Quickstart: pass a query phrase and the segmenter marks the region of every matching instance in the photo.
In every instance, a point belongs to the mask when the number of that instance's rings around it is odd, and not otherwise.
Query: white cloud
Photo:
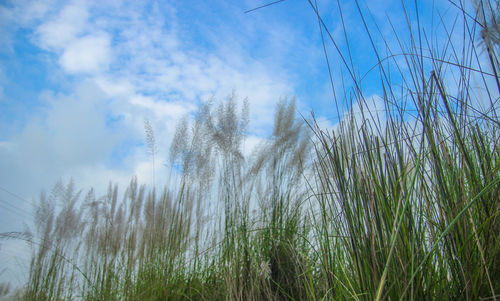
[[[28,0],[17,0],[10,4],[4,5],[4,2],[0,3],[0,43],[3,47],[0,47],[0,52],[13,53],[14,49],[13,41],[15,32],[21,27],[26,27],[30,26],[35,22],[36,22],[47,14],[53,5],[54,0],[40,0],[35,2]]]
[[[129,82],[122,80],[111,79],[104,77],[96,77],[94,80],[101,90],[109,97],[121,97],[133,94],[134,93],[134,89],[133,85]]]
[[[42,48],[48,51],[56,53],[59,57],[58,62],[65,71],[69,73],[79,73],[83,72],[96,73],[107,69],[111,61],[112,55],[111,46],[111,42],[109,34],[102,30],[95,24],[89,22],[89,13],[86,1],[74,1],[61,9],[59,13],[39,25],[35,31],[35,42]]]
[[[246,137],[246,138],[243,145],[243,154],[246,158],[247,157],[251,156],[256,149],[256,147],[266,142],[266,139],[264,138],[253,135],[250,135]]]
[[[373,96],[366,97],[361,100],[359,100],[354,104],[353,104],[348,113],[343,116],[353,116],[358,122],[363,121],[363,116],[366,116],[368,118],[378,120],[384,120],[385,110],[383,100],[380,96],[376,95],[371,95]]]
[[[2,153],[0,181],[15,192],[22,192],[29,196],[36,196],[41,188],[47,188],[51,186],[61,177],[69,176],[83,166],[90,166],[106,162],[111,154],[115,143],[119,141],[120,136],[106,128],[106,101],[96,87],[88,83],[82,83],[76,90],[74,94],[69,96],[47,94],[46,99],[46,107],[37,118],[29,120],[25,128],[10,141],[6,142],[9,147],[0,148]]]
[[[159,119],[165,118],[172,119],[176,119],[189,113],[195,109],[195,107],[193,104],[178,102],[155,101],[154,99],[150,97],[137,95],[130,98],[130,103],[136,106],[145,108],[149,110]]]
[[[56,16],[41,24],[36,30],[39,45],[46,50],[58,50],[63,49],[77,37],[84,32],[87,24],[88,14],[85,1],[73,1],[73,2],[64,7]]]
[[[326,117],[322,116],[315,118],[316,123],[320,130],[330,133],[335,130],[338,125],[338,123],[334,124],[328,119]]]
[[[98,72],[107,69],[111,59],[110,39],[108,35],[104,33],[97,33],[99,34],[88,35],[77,39],[71,42],[64,50],[59,61],[61,65],[68,73],[89,72]]]

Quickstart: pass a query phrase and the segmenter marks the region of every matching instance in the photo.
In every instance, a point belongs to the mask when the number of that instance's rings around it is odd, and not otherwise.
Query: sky
[[[125,1],[117,0],[95,1],[22,0],[0,1],[0,232],[23,231],[32,221],[32,203],[43,189],[48,190],[58,181],[68,182],[71,177],[77,187],[86,190],[93,186],[98,191],[104,191],[110,181],[124,188],[134,175],[140,183],[152,183],[152,166],[145,139],[144,120],[150,121],[157,140],[158,150],[155,175],[157,184],[165,179],[169,144],[179,119],[195,112],[198,105],[211,99],[222,100],[234,92],[240,100],[247,98],[250,110],[249,145],[254,145],[271,131],[274,109],[279,99],[297,97],[298,113],[310,117],[312,110],[321,123],[329,128],[338,122],[339,116],[350,107],[343,103],[338,113],[333,102],[332,91],[317,19],[307,0],[286,0],[264,8],[244,13],[272,1],[258,0],[225,1]],[[346,30],[351,37],[351,50],[356,72],[363,75],[376,62],[362,24],[353,1],[341,1]],[[407,21],[401,14],[401,2],[389,0],[359,1],[362,9],[368,11],[367,24],[378,23],[383,34],[389,34],[392,30],[386,21],[388,17],[403,36]],[[0,279],[23,282],[23,277],[14,266],[27,266],[30,253],[20,241],[0,241]],[[337,1],[318,0],[318,8],[340,49],[346,49]],[[424,20],[438,20],[425,12],[435,6],[445,17],[458,14],[444,1],[421,1],[419,9]],[[334,84],[341,87],[342,76],[339,58],[331,44],[327,44]],[[370,85],[370,73],[364,82],[367,95],[375,98],[380,91]],[[416,11],[410,4],[408,10],[412,17]]]

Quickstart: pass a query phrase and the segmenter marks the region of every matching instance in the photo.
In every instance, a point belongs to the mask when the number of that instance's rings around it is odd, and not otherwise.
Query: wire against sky
[[[254,8],[246,11],[243,13],[249,13],[257,10],[263,8],[279,3],[284,1],[286,0],[278,0],[273,2]]]

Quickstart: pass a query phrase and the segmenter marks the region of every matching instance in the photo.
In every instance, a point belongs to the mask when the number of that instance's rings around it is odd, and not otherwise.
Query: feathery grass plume
[[[262,258],[259,263],[263,262],[269,271],[263,275],[267,284],[267,288],[263,297],[273,299],[285,299],[293,296],[300,299],[306,296],[304,272],[307,255],[304,239],[308,236],[308,227],[302,218],[303,210],[301,206],[306,195],[305,184],[302,177],[308,161],[309,139],[308,130],[302,121],[297,119],[295,109],[295,99],[288,101],[284,99],[277,104],[274,123],[274,130],[268,142],[259,148],[254,161],[249,170],[257,188],[257,200],[260,205],[261,217],[260,226],[263,230],[259,234],[258,238],[261,244]]]
[[[28,231],[21,232],[17,231],[14,231],[10,232],[1,232],[0,235],[0,240],[13,239],[17,240],[30,241],[32,238],[32,234]]]
[[[152,175],[153,179],[152,186],[155,187],[155,156],[157,152],[157,148],[156,141],[153,129],[149,120],[148,118],[144,119],[144,127],[146,136],[146,140],[148,148],[152,158]]]
[[[82,211],[77,204],[79,200],[80,192],[75,192],[73,183],[71,180],[66,187],[61,183],[56,184],[48,198],[42,192],[39,204],[35,207],[35,225],[37,232],[30,241],[33,249],[33,253],[30,268],[29,282],[26,289],[25,300],[36,300],[66,298],[72,298],[74,289],[79,277],[87,278],[77,266],[77,261],[81,243],[76,239],[85,226],[82,216]]]
[[[488,56],[491,69],[495,77],[498,93],[500,93],[500,65],[498,57],[499,57],[500,41],[500,4],[497,0],[494,4],[490,1],[480,0],[475,0],[474,2],[476,10],[476,13],[473,20],[478,23],[481,28],[480,31],[480,37],[479,42],[480,44],[486,52]],[[493,117],[494,116],[497,121],[498,117],[497,111],[498,107],[497,101],[490,103]]]

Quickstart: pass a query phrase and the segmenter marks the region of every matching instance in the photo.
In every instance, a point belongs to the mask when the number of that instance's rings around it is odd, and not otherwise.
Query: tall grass
[[[331,134],[315,126],[315,133],[320,142],[317,148],[316,172],[318,178],[320,213],[316,226],[323,254],[322,262],[331,290],[327,295],[332,298],[349,296],[355,299],[458,299],[477,300],[483,298],[497,299],[500,291],[499,276],[499,209],[500,193],[497,103],[499,95],[498,84],[498,39],[495,45],[486,34],[498,34],[497,11],[490,10],[492,3],[481,2],[477,4],[477,14],[472,25],[464,19],[465,26],[472,26],[461,46],[453,44],[452,33],[447,31],[449,44],[440,55],[430,44],[423,46],[424,33],[420,28],[412,31],[410,23],[410,42],[404,43],[396,36],[404,56],[404,63],[394,62],[395,68],[389,70],[377,54],[381,88],[384,92],[382,99],[385,105],[386,122],[367,117],[373,112],[360,110],[364,118],[347,117]],[[479,60],[473,34],[479,24],[490,64],[488,72],[475,64],[471,58]],[[490,106],[486,112],[478,114],[476,94],[471,82],[474,77],[482,78]],[[400,70],[399,75],[402,79],[402,93],[396,95],[388,74],[392,70]],[[457,88],[453,94],[447,91],[445,83],[452,73],[457,79]],[[353,100],[362,107],[368,103],[361,90],[357,90]],[[409,119],[406,109],[416,107],[416,117]],[[492,14],[489,24],[484,16],[485,10]],[[389,50],[388,58],[393,58],[393,50]],[[359,11],[364,23],[363,11]],[[472,17],[464,12],[464,18]]]
[[[191,121],[187,116],[178,125],[170,153],[171,179],[163,190],[141,186],[133,179],[121,198],[116,186],[110,185],[106,195],[97,198],[92,190],[85,195],[75,190],[73,183],[56,185],[49,195],[42,194],[35,213],[36,232],[30,240],[33,250],[29,279],[21,294],[25,300],[340,300],[346,299],[363,300],[497,300],[500,296],[500,161],[498,103],[500,90],[498,57],[499,43],[498,7],[489,2],[478,2],[474,15],[457,5],[456,10],[463,13],[464,39],[457,45],[452,38],[455,28],[444,28],[449,38],[438,48],[428,41],[419,24],[408,23],[411,34],[408,41],[394,35],[401,49],[388,49],[385,58],[375,49],[384,117],[376,116],[361,88],[361,79],[351,72],[352,96],[337,101],[347,101],[360,108],[349,113],[332,129],[321,128],[314,119],[305,121],[296,116],[295,102],[283,100],[277,105],[273,132],[248,156],[243,152],[248,122],[248,104],[239,111],[235,94],[217,105],[209,102],[201,106]],[[323,32],[328,29],[311,1]],[[148,122],[147,134],[154,143],[153,131]],[[401,79],[396,90],[392,77]],[[370,40],[375,34],[365,25]],[[470,84],[475,77],[481,87]],[[155,155],[154,144],[150,143],[153,160]],[[486,105],[486,110],[477,107],[478,102]],[[364,23],[366,14],[358,9]]]

